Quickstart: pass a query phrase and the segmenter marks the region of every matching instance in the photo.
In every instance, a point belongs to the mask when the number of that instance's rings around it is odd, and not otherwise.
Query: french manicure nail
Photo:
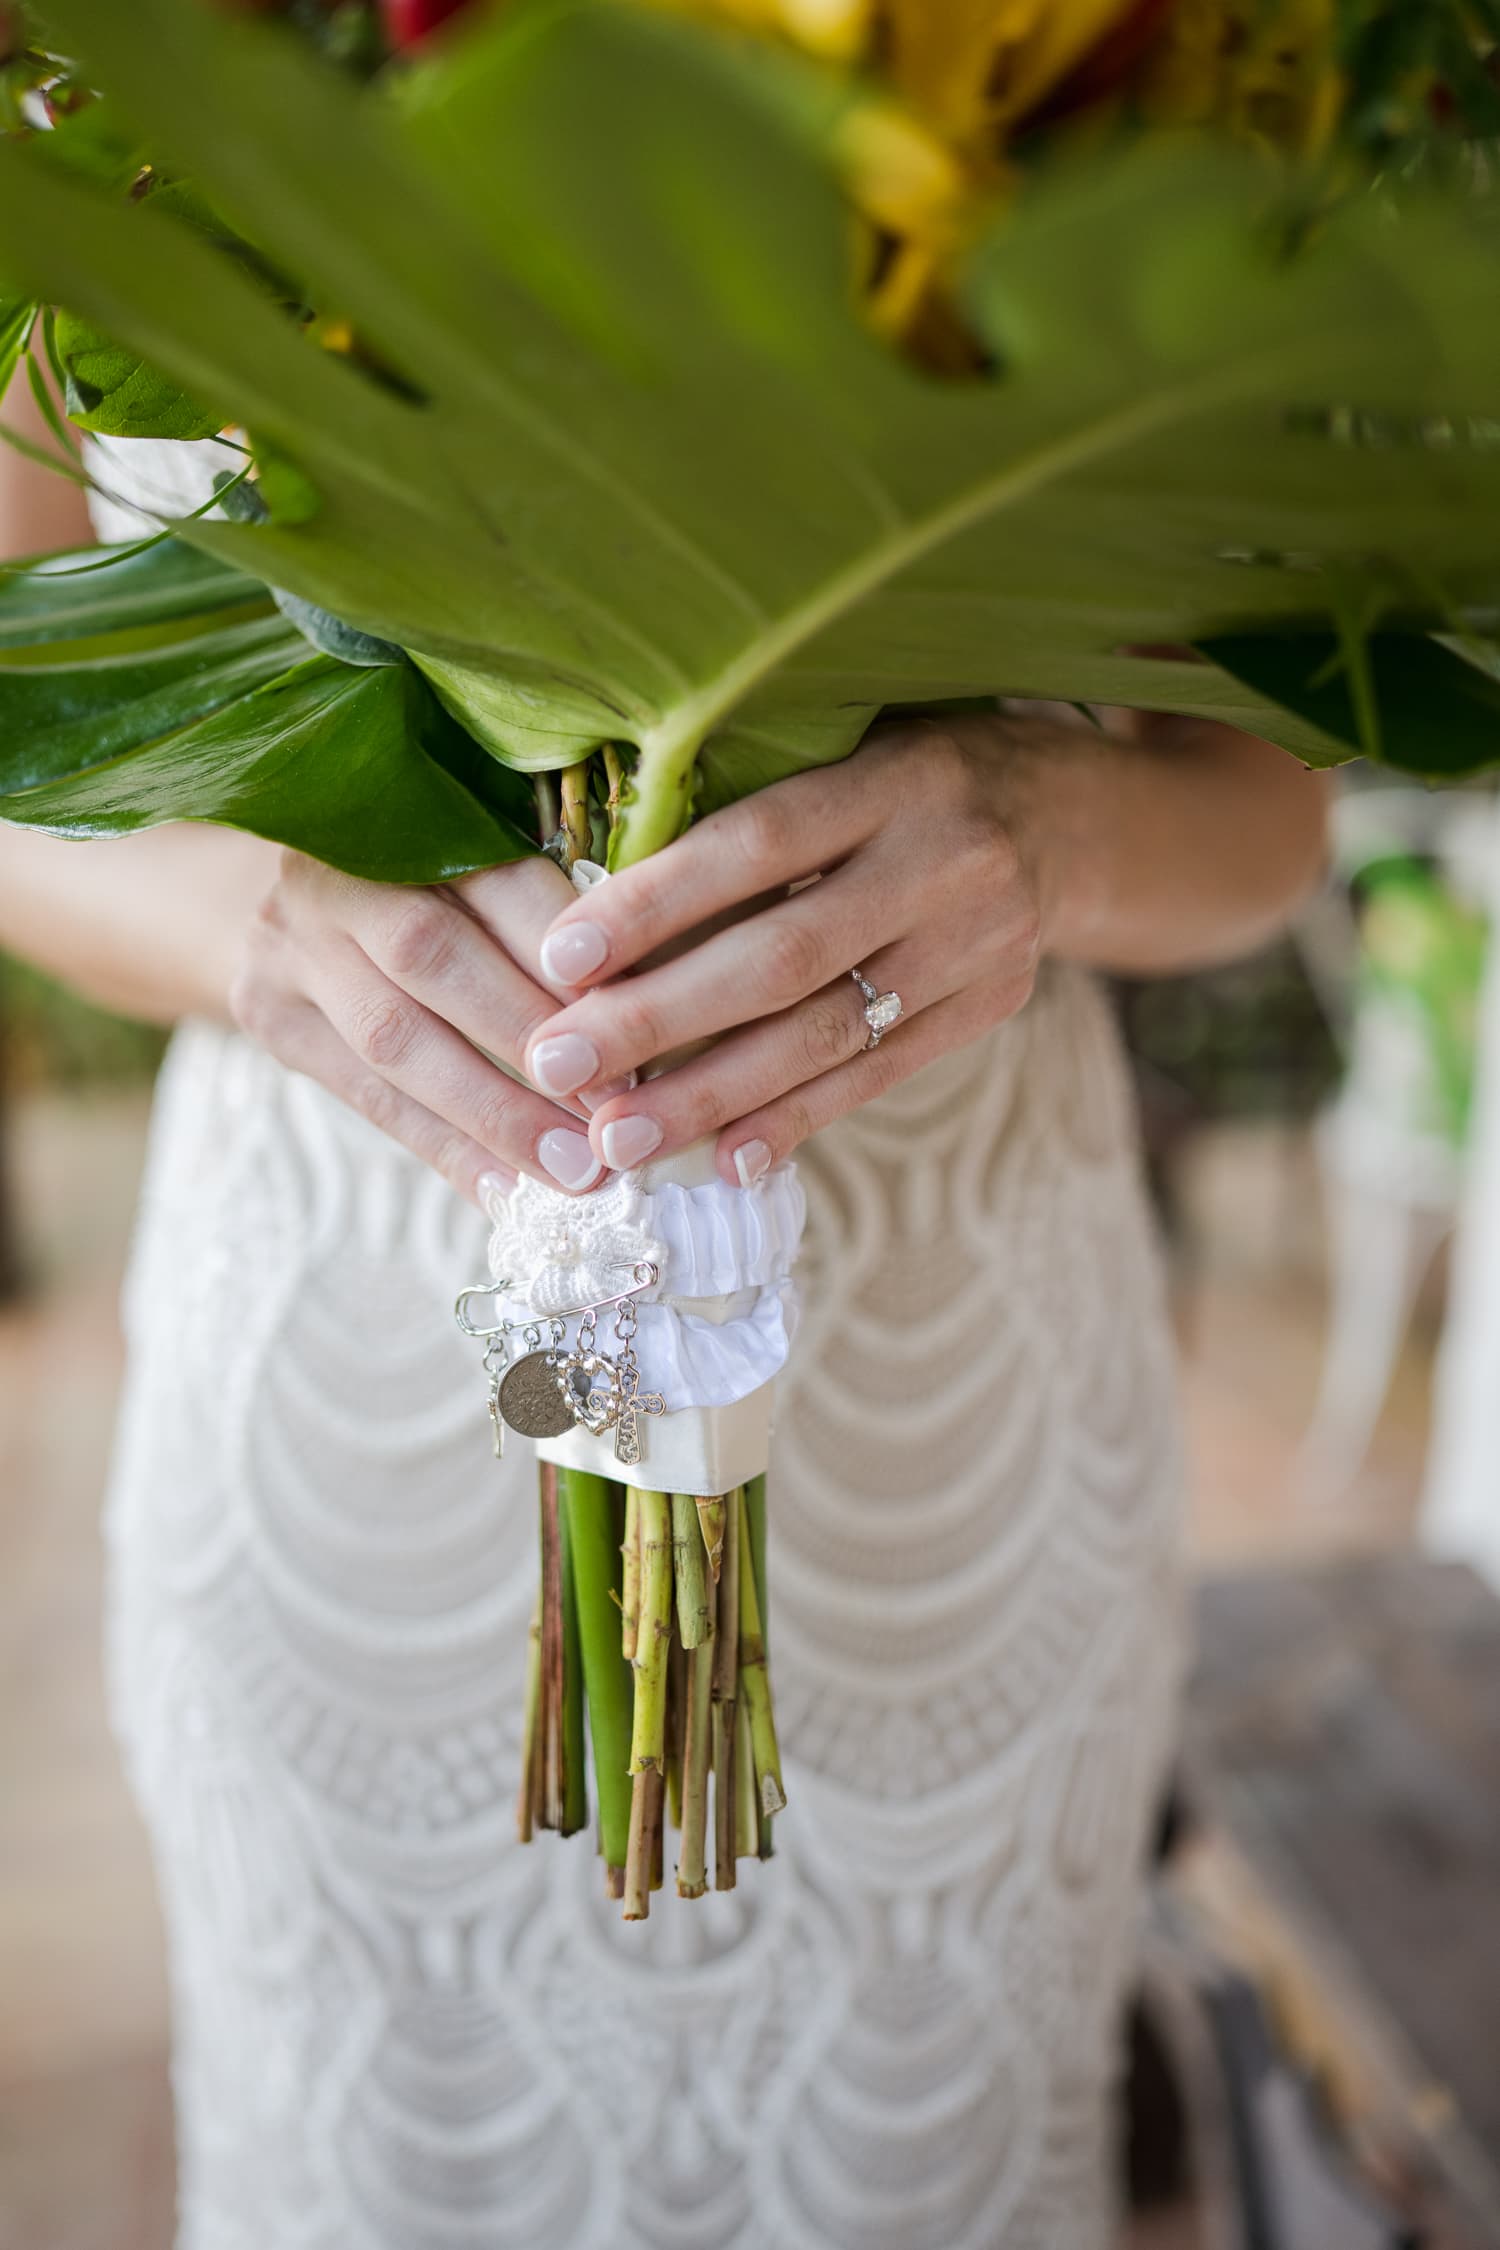
[[[490,1170],[480,1175],[477,1182],[477,1189],[482,1205],[488,1214],[494,1215],[493,1207],[504,1201],[516,1184],[516,1175]]]
[[[607,957],[608,943],[603,931],[596,925],[581,920],[548,933],[541,943],[540,960],[544,974],[558,983],[575,984],[601,966]]]
[[[626,1076],[580,1091],[578,1098],[580,1104],[591,1117],[609,1101],[634,1089],[638,1082],[638,1073],[633,1070]]]
[[[734,1167],[741,1186],[748,1188],[765,1175],[772,1163],[772,1150],[763,1140],[753,1139],[741,1145],[734,1153]]]
[[[568,1190],[581,1190],[593,1185],[604,1169],[584,1134],[556,1127],[543,1135],[536,1146],[538,1159],[549,1174]]]
[[[640,1115],[632,1115],[614,1121],[603,1127],[602,1142],[605,1161],[615,1171],[629,1170],[643,1162],[663,1141],[663,1127],[653,1119]]]
[[[564,1097],[592,1079],[598,1072],[601,1060],[592,1042],[581,1034],[570,1032],[538,1043],[531,1053],[531,1073],[534,1083],[545,1093]]]

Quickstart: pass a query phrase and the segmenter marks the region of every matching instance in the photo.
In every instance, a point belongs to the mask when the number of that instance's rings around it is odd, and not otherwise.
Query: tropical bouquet
[[[1237,724],[1320,766],[1360,754],[1428,776],[1468,773],[1500,756],[1500,328],[1496,0],[493,0],[32,0],[0,7],[0,380],[31,384],[59,473],[108,487],[111,461],[82,438],[216,440],[228,464],[206,504],[113,551],[23,565],[0,590],[0,817],[93,836],[183,817],[237,824],[366,878],[431,885],[541,848],[588,882],[661,849],[694,817],[853,748],[880,713],[1032,697],[1180,713]],[[610,1885],[638,1918],[662,1876],[664,1804],[680,1821],[679,1890],[731,1883],[784,1801],[766,1659],[765,1420],[800,1212],[792,1183],[735,1191],[688,1171],[632,1187],[597,1225],[531,1181],[496,1209],[491,1275],[459,1305],[485,1349],[494,1415],[540,1441],[542,1573],[526,1707],[521,1829],[586,1825],[585,1729]],[[776,1347],[722,1380],[648,1390],[656,1367],[727,1361],[754,1324]]]

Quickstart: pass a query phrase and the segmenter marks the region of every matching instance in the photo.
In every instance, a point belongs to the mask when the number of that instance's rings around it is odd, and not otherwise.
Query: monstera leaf
[[[169,541],[106,570],[83,568],[84,556],[57,558],[61,568],[0,581],[0,819],[85,836],[118,833],[166,819],[205,819],[242,827],[360,873],[392,880],[432,881],[525,853],[529,791],[485,758],[408,665],[358,669],[310,651],[253,580]]]
[[[1382,675],[1495,612],[1500,578],[1500,304],[1486,207],[1351,205],[1291,259],[1259,221],[1265,178],[1211,152],[1154,151],[1042,180],[975,248],[966,299],[994,369],[967,385],[929,380],[868,335],[850,299],[848,213],[809,128],[807,86],[712,33],[620,4],[516,5],[456,38],[395,90],[358,92],[267,27],[188,0],[50,0],[56,25],[140,131],[273,266],[354,324],[377,371],[317,348],[223,254],[162,210],[120,203],[19,146],[0,148],[0,277],[118,338],[189,396],[215,400],[252,435],[274,519],[258,527],[194,521],[183,538],[407,650],[448,708],[497,761],[553,767],[610,738],[639,753],[618,851],[639,857],[678,830],[696,786],[716,802],[848,749],[879,708],[998,693],[1095,700],[1223,717],[1328,764],[1371,744],[1347,716],[1368,702],[1359,649],[1381,628]],[[1333,637],[1361,693],[1301,693],[1327,667],[1314,637],[1302,669],[1258,663],[1256,648],[1299,635]],[[1409,695],[1382,753],[1442,768],[1442,710],[1425,727]],[[1459,642],[1422,680],[1460,693]],[[412,864],[425,815],[413,804],[402,865]],[[1137,653],[1194,644],[1198,661]]]

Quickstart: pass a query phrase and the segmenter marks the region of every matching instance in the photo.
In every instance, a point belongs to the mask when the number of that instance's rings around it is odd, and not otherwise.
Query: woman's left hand
[[[814,1132],[1018,1011],[1030,994],[1042,946],[1044,884],[1027,810],[1034,735],[1061,733],[1053,723],[986,718],[884,727],[847,761],[778,783],[708,819],[649,861],[627,868],[564,910],[542,943],[542,964],[555,982],[593,988],[538,1029],[528,1052],[528,1071],[542,1092],[565,1097],[639,1070],[656,1058],[712,1038],[715,1045],[596,1109],[589,1134],[604,1163],[619,1171],[718,1133],[718,1168],[726,1180],[749,1184]],[[903,1017],[872,1049],[855,968],[880,991],[900,994]],[[753,911],[655,967],[637,965],[755,901]]]

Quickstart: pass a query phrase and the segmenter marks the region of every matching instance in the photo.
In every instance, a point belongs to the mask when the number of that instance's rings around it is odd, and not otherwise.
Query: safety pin
[[[505,1321],[489,1326],[478,1326],[470,1320],[467,1309],[470,1300],[483,1297],[496,1298],[507,1293],[512,1286],[510,1277],[464,1288],[455,1301],[455,1321],[464,1335],[477,1340],[487,1340],[589,1314],[601,1312],[635,1297],[655,1286],[660,1277],[658,1265],[649,1260],[611,1262],[609,1270],[623,1269],[633,1271],[633,1286],[617,1294],[543,1315]]]

